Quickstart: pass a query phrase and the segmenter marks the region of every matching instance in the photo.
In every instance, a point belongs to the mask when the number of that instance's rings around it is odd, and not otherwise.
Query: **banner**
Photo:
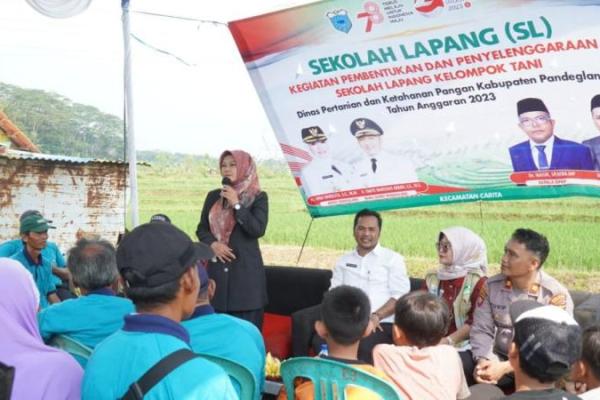
[[[387,209],[483,200],[530,199],[579,195],[600,196],[600,95],[600,13],[600,1],[417,0],[324,1],[230,23],[229,27],[312,217],[352,213],[362,208]]]

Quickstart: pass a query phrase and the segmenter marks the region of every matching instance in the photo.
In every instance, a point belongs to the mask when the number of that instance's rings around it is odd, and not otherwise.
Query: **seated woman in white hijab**
[[[44,345],[39,332],[36,316],[39,302],[39,293],[31,274],[17,261],[6,258],[0,258],[0,360],[7,368],[14,367],[14,376],[10,398],[15,399],[35,399],[80,400],[83,371],[77,362],[68,354],[60,350]]]
[[[486,279],[485,275],[487,271],[487,250],[483,239],[469,229],[462,227],[452,227],[443,230],[439,233],[436,245],[440,265],[437,270],[428,273],[425,280],[426,290],[444,299],[449,307],[451,317],[447,335],[440,343],[462,347],[467,344],[473,319],[473,315],[481,289]]]

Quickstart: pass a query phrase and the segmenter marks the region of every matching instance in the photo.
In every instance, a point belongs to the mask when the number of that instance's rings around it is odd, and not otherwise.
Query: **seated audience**
[[[135,305],[138,314],[127,315],[123,327],[98,345],[88,362],[82,388],[83,399],[104,400],[121,398],[133,388],[151,368],[172,354],[183,354],[178,350],[188,350],[187,354],[191,353],[189,335],[179,321],[190,317],[194,310],[200,286],[196,265],[200,259],[212,258],[213,253],[207,246],[192,242],[186,234],[171,224],[148,223],[137,227],[123,238],[117,250],[117,266],[125,282],[127,296]],[[238,399],[237,395],[227,374],[219,366],[199,357],[180,360],[173,369],[164,369],[152,387],[140,396],[146,400],[185,399]]]
[[[83,370],[71,356],[60,350],[47,346],[43,342],[38,329],[36,318],[40,295],[30,273],[16,261],[6,258],[0,258],[0,359],[3,364],[14,369],[14,378],[12,382],[12,399],[52,399],[79,400]]]
[[[510,307],[510,314],[514,329],[514,337],[509,347],[508,357],[515,376],[516,392],[505,398],[512,399],[554,399],[558,400],[579,399],[576,395],[570,394],[555,387],[557,382],[568,373],[572,365],[579,359],[581,348],[581,328],[569,313],[555,306],[540,304],[534,300],[521,300],[513,303]]]
[[[407,274],[404,258],[398,253],[379,244],[383,221],[380,213],[367,209],[363,209],[356,214],[354,220],[353,231],[356,247],[338,259],[333,269],[330,284],[330,289],[344,284],[362,289],[368,296],[372,310],[368,332],[361,341],[358,352],[359,359],[372,364],[372,350],[375,345],[382,343],[392,343],[392,329],[395,300],[410,290],[410,281]],[[307,355],[310,344],[317,353],[323,342],[318,335],[314,335],[314,323],[320,318],[319,306],[314,306],[296,312],[292,318],[293,326],[292,331],[293,349],[294,355]]]
[[[388,380],[384,373],[357,358],[360,341],[369,328],[370,305],[368,297],[362,290],[351,286],[342,285],[334,288],[325,294],[321,306],[321,318],[315,324],[316,332],[327,342],[328,355],[322,354],[318,357],[347,364],[359,368],[379,377]],[[346,389],[346,398],[350,400],[359,400],[380,399],[377,395],[364,388],[352,386]],[[314,386],[312,382],[307,380],[299,384],[295,390],[295,400],[314,400]],[[283,389],[277,400],[287,400],[287,393]]]
[[[226,314],[217,314],[209,301],[214,297],[216,282],[209,278],[205,266],[199,265],[198,270],[200,281],[200,289],[196,307],[191,317],[182,323],[190,335],[190,342],[192,350],[197,353],[203,353],[229,359],[248,368],[253,373],[256,383],[261,391],[265,378],[265,346],[261,333],[255,325],[245,320]]]
[[[581,358],[575,363],[571,374],[571,378],[577,385],[581,389],[577,391],[581,398],[585,400],[595,400],[600,399],[600,325],[587,328],[583,333]]]
[[[454,347],[439,343],[446,334],[450,318],[448,308],[445,302],[435,295],[421,291],[405,294],[398,300],[395,307],[395,319],[393,329],[394,345],[381,344],[375,347],[373,353],[374,365],[385,372],[398,388],[404,399],[415,400],[466,399],[470,394],[458,353]]]
[[[53,277],[53,282],[57,289],[57,295],[62,300],[75,297],[69,290],[69,272],[66,268],[66,262],[57,244],[51,241],[47,241],[46,247],[41,252],[43,258],[49,262],[52,268]],[[0,257],[10,257],[17,253],[23,251],[24,243],[20,237],[19,239],[10,240],[0,244]],[[20,221],[31,215],[43,216],[38,210],[27,210],[21,214]],[[53,221],[47,221],[50,223]]]
[[[104,240],[92,240],[82,239],[69,251],[68,262],[68,268],[71,273],[74,286],[78,288],[83,296],[53,305],[41,311],[38,315],[40,332],[45,341],[51,340],[52,336],[60,334],[65,335],[93,349],[101,341],[122,327],[124,322],[124,316],[134,312],[134,306],[130,300],[115,295],[118,285],[118,274],[115,250],[112,244]],[[78,358],[84,367],[86,361]]]
[[[567,289],[555,279],[542,270],[542,266],[548,256],[550,248],[546,237],[530,229],[517,229],[506,244],[501,262],[501,273],[489,278],[482,289],[478,300],[470,335],[470,341],[472,349],[472,358],[463,359],[465,374],[472,375],[478,383],[496,384],[503,389],[510,390],[514,389],[514,379],[511,365],[508,361],[508,349],[513,336],[513,328],[509,313],[509,305],[519,299],[532,299],[541,304],[551,304],[562,308],[572,315],[573,311],[573,302]],[[471,363],[466,363],[469,359],[476,363],[476,367]]]
[[[476,234],[465,227],[451,227],[440,232],[436,244],[440,265],[438,270],[427,274],[425,280],[425,289],[431,293],[445,300],[450,313],[450,323],[447,335],[440,343],[449,345],[464,346],[468,340],[473,318],[474,309],[482,287],[486,279],[485,274],[487,270],[487,252],[485,242]]]
[[[21,220],[20,225],[20,232],[23,245],[22,250],[18,251],[10,257],[21,263],[32,275],[39,291],[40,295],[40,306],[42,309],[46,307],[50,304],[60,302],[56,292],[56,286],[52,271],[50,260],[43,256],[42,251],[47,247],[48,231],[55,228],[48,221],[38,214],[31,214]]]

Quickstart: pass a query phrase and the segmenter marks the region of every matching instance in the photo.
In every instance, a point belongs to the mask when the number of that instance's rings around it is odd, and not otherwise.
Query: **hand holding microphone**
[[[236,191],[233,187],[233,181],[228,177],[223,177],[222,182],[223,188],[221,192],[222,202],[223,208],[227,207],[228,204],[232,206],[239,203],[239,198]]]

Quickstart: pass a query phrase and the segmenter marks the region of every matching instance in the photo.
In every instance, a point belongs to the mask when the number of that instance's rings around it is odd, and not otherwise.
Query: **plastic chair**
[[[61,349],[67,352],[73,356],[78,362],[84,366],[91,355],[93,351],[93,349],[83,344],[68,336],[64,335],[55,335],[50,339],[49,344],[54,347]]]
[[[346,399],[345,389],[349,385],[365,388],[377,394],[384,400],[402,400],[401,396],[391,384],[379,378],[364,371],[346,364],[330,360],[307,357],[296,357],[283,362],[281,366],[281,374],[287,393],[288,399],[295,400],[294,378],[299,377],[309,378],[314,384],[314,400],[323,400]]]
[[[232,360],[209,354],[203,353],[197,353],[202,357],[222,367],[232,380],[239,385],[240,391],[240,400],[256,400],[260,399],[259,386],[255,380],[255,378],[251,371],[246,367]]]

